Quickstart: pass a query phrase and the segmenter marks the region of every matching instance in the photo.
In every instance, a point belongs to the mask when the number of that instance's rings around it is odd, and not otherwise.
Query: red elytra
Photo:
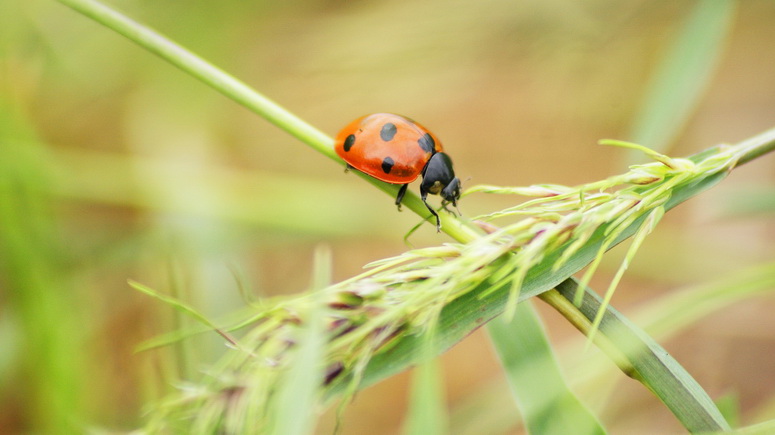
[[[336,137],[335,150],[350,166],[382,181],[395,184],[405,184],[414,181],[422,172],[432,155],[443,150],[441,142],[423,126],[403,116],[386,113],[377,113],[358,118],[342,129]]]
[[[460,195],[460,181],[454,174],[451,158],[443,151],[442,145],[438,138],[420,124],[410,119],[399,115],[387,113],[378,113],[361,117],[353,121],[340,131],[335,140],[335,151],[351,167],[385,182],[403,185],[397,195],[396,204],[399,208],[408,185],[422,174],[423,180],[420,187],[422,201],[436,218],[437,231],[441,228],[438,213],[426,202],[427,194],[439,194],[443,197],[442,205],[446,208],[446,203],[452,203],[455,207]]]

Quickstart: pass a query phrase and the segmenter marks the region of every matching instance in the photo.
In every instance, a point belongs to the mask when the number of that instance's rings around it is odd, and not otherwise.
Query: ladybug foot
[[[439,233],[441,228],[441,226],[440,219],[438,214],[425,200],[425,198],[422,198],[423,202],[428,210],[429,210],[432,216],[435,217],[437,233]]]

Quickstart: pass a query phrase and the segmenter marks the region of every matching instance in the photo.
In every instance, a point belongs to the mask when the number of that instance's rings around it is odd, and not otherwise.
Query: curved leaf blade
[[[599,330],[621,355],[629,366],[624,369],[625,373],[638,380],[656,394],[690,432],[701,432],[729,430],[730,427],[712,400],[691,375],[661,346],[637,326],[612,307],[606,306],[600,324]],[[602,302],[601,298],[588,288],[584,288],[584,297],[579,309],[590,322],[598,315]],[[577,287],[575,280],[568,280],[557,286],[558,293],[570,302],[576,293]]]
[[[503,316],[490,322],[488,328],[492,342],[504,368],[513,394],[530,434],[563,435],[571,433],[590,434],[606,434],[605,430],[595,416],[582,403],[570,389],[561,373],[550,344],[545,338],[545,332],[539,318],[528,301],[518,305],[514,317],[508,322]]]

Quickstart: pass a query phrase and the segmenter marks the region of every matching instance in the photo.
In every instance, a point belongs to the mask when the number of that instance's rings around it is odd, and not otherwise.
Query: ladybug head
[[[423,171],[423,180],[420,187],[423,200],[427,195],[427,193],[438,194],[446,201],[451,203],[456,206],[456,202],[459,198],[461,185],[460,180],[455,175],[450,157],[445,153],[441,152],[437,152],[429,160]]]

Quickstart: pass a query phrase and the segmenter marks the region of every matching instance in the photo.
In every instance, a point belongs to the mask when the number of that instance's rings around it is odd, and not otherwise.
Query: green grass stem
[[[688,372],[676,361],[661,346],[638,327],[609,305],[604,311],[600,324],[600,332],[611,342],[611,346],[600,346],[604,350],[615,349],[616,354],[612,359],[619,362],[621,370],[645,385],[665,404],[691,433],[727,430],[731,429],[712,400]],[[588,334],[593,322],[600,312],[604,302],[588,288],[584,288],[584,300],[579,308],[588,321],[574,324],[584,333]],[[557,286],[557,292],[568,301],[572,300],[577,292],[576,283],[565,282]]]
[[[570,276],[600,256],[602,252],[636,233],[652,214],[636,214],[650,209],[633,207],[633,212],[628,211],[587,234],[581,243],[574,245],[571,254],[562,255],[565,233],[545,231],[545,247],[553,249],[530,259],[529,267],[520,267],[518,275],[503,276],[497,284],[487,281],[474,269],[461,281],[463,296],[447,299],[451,293],[442,293],[442,298],[432,303],[418,299],[417,302],[429,303],[430,311],[418,313],[417,324],[422,325],[432,318],[435,326],[431,344],[419,334],[399,334],[403,326],[390,319],[396,314],[386,310],[365,321],[367,326],[349,333],[344,337],[351,340],[372,338],[372,348],[354,363],[354,374],[360,388],[401,371],[427,357],[426,346],[430,346],[433,354],[441,353],[478,327],[505,311],[514,310],[517,302],[548,291],[558,286],[571,286]],[[342,164],[333,151],[331,138],[234,78],[159,34],[95,0],[58,0],[135,42],[268,120],[324,155]],[[647,183],[664,182],[662,190],[630,190],[633,195],[652,193],[654,197],[639,198],[650,207],[663,207],[668,210],[718,183],[731,169],[775,148],[775,129],[733,148],[718,147],[694,156],[689,160],[664,161],[665,166],[672,171],[685,171],[686,178],[680,179],[662,167],[642,166],[641,170],[649,177],[657,167],[657,175]],[[669,375],[637,365],[648,359],[631,358],[630,363],[642,381],[660,397],[691,431],[725,429],[726,422],[712,411],[716,408],[706,403],[704,392],[687,380],[688,375]],[[470,223],[444,213],[441,217],[444,232],[460,242],[496,241],[500,234],[488,235]],[[203,405],[202,413],[195,418],[204,427],[217,427],[218,414],[228,411],[233,419],[255,415],[245,410],[224,408],[231,404],[219,400]],[[444,276],[412,276],[413,271],[406,271],[410,275],[401,282],[423,279],[423,285],[447,288]],[[245,337],[262,337],[269,327],[293,323],[295,314],[285,313],[286,318],[275,323],[267,321]],[[403,204],[425,219],[429,214],[416,194],[408,194]],[[327,394],[334,395],[352,386],[352,378],[343,377]],[[387,193],[394,195],[398,187],[358,174]],[[336,303],[361,304],[366,296],[356,294],[352,299]],[[232,355],[222,364],[225,368],[247,356]],[[559,212],[545,214],[545,229],[551,229],[551,220],[557,217]],[[309,393],[296,389],[300,398],[307,401]],[[676,398],[691,405],[672,406]],[[429,258],[422,265],[442,265]],[[384,321],[396,329],[381,329]],[[600,325],[604,333],[607,326],[604,316]],[[251,394],[260,394],[251,383]],[[609,306],[604,313],[609,316],[613,311]],[[408,296],[411,302],[422,296]],[[243,407],[251,400],[242,400]],[[382,351],[372,358],[378,348]],[[574,193],[587,198],[582,192]]]
[[[95,0],[57,0],[95,21],[120,34],[216,90],[224,95],[263,117],[322,154],[332,159],[338,160],[333,150],[331,138],[268,98],[260,94],[244,83],[154,30]]]
[[[341,165],[345,164],[333,151],[333,139],[265,96],[259,93],[244,83],[154,30],[95,0],[57,0],[110,29],[120,34],[238,103],[242,105],[290,134],[318,152]],[[469,240],[482,234],[477,228],[467,224],[448,213],[439,213],[444,232],[457,240]],[[402,204],[430,222],[430,214],[416,193],[407,192]],[[360,177],[393,197],[397,194],[399,186],[382,182],[357,171],[353,171]]]

